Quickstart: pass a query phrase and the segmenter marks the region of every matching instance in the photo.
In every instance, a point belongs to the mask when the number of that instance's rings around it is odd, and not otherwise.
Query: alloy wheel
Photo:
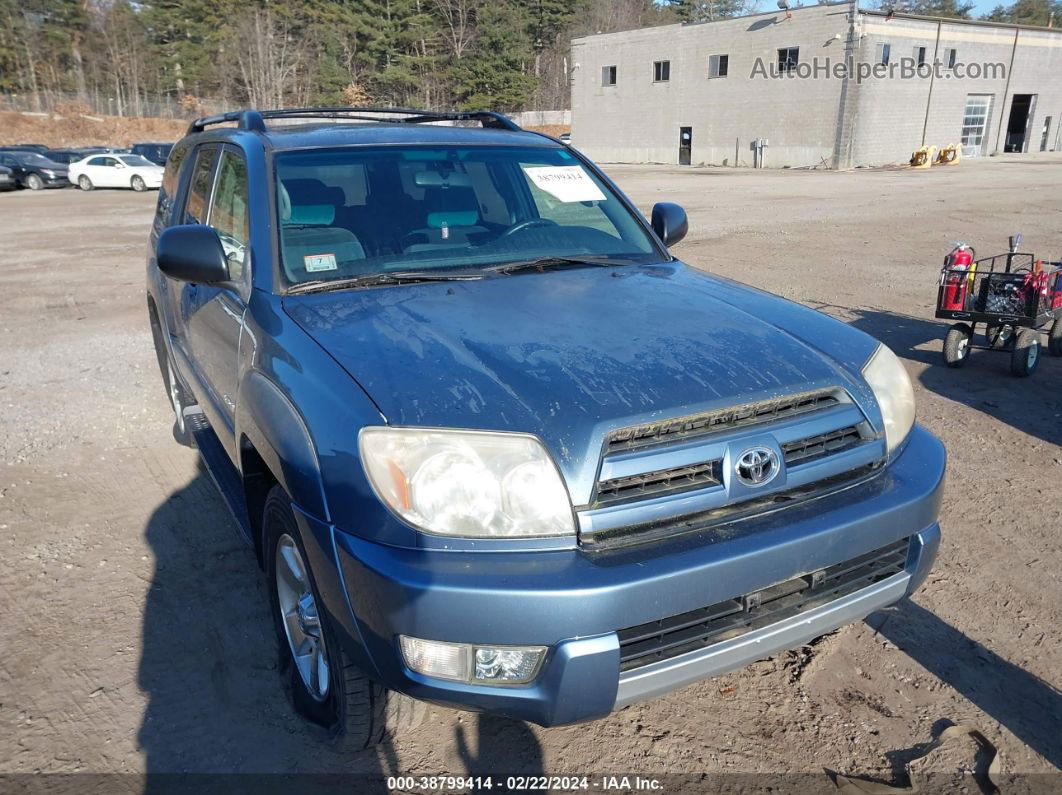
[[[330,668],[320,618],[305,564],[295,540],[289,534],[282,534],[277,542],[275,566],[278,602],[292,659],[308,693],[317,701],[323,701],[328,697],[330,686]]]

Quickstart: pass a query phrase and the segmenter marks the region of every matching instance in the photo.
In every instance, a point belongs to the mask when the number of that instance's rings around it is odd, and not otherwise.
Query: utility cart
[[[948,367],[961,367],[967,360],[972,349],[1010,351],[1010,370],[1015,376],[1026,377],[1035,372],[1040,356],[1040,333],[1048,333],[1048,349],[1052,355],[1062,356],[1062,263],[1039,260],[1032,254],[1017,252],[1022,236],[1010,237],[1010,250],[1006,253],[975,260],[974,249],[963,244],[956,246],[945,259],[939,279],[936,317],[957,321],[948,329],[942,353]],[[975,345],[973,341],[978,324],[984,324],[985,345]]]

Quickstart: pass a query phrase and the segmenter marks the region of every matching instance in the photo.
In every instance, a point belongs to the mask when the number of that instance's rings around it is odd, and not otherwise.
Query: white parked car
[[[69,165],[69,180],[83,190],[89,191],[96,187],[130,188],[137,191],[160,187],[164,172],[164,168],[153,163],[140,155],[128,154],[95,154]]]

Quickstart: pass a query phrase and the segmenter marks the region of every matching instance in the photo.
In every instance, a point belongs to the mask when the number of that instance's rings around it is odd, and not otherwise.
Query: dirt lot
[[[340,758],[290,712],[279,685],[264,588],[252,559],[192,452],[176,446],[145,319],[142,257],[154,198],[125,192],[0,193],[0,409],[0,772],[142,772],[629,773],[806,773],[825,786],[824,768],[892,780],[946,722],[973,723],[1000,749],[1004,774],[1057,774],[1022,779],[1062,788],[1062,554],[1062,360],[1046,359],[1032,380],[1012,379],[1003,354],[976,353],[963,371],[946,370],[939,359],[944,327],[930,313],[939,261],[953,240],[971,240],[982,253],[1005,249],[1007,234],[1022,231],[1031,251],[1062,256],[1059,203],[1062,156],[1015,160],[1003,158],[925,172],[766,172],[611,166],[613,177],[646,209],[663,198],[683,203],[691,215],[691,235],[675,251],[693,264],[821,308],[886,341],[904,359],[917,387],[920,419],[948,445],[950,473],[943,518],[945,537],[935,572],[914,601],[806,647],[587,725],[547,730],[438,708],[419,731],[357,758]],[[976,766],[972,747],[925,763],[947,777],[960,766]],[[707,781],[756,788],[763,780],[735,777]]]

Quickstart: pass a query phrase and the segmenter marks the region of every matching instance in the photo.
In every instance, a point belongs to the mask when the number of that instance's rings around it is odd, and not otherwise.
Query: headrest
[[[335,218],[335,206],[330,204],[303,205],[291,204],[289,217],[283,220],[287,223],[302,225],[328,226],[332,224]]]
[[[284,179],[282,183],[295,203],[309,204],[320,201],[328,189],[327,185],[320,180],[309,178]]]
[[[427,218],[428,227],[433,229],[474,226],[479,222],[479,213],[475,210],[457,210],[455,211],[440,211],[428,213]]]
[[[471,180],[467,174],[462,173],[450,172],[445,175],[438,171],[434,170],[417,171],[414,176],[414,182],[417,187],[440,187],[444,188],[453,187],[462,187],[466,188],[471,187]]]

